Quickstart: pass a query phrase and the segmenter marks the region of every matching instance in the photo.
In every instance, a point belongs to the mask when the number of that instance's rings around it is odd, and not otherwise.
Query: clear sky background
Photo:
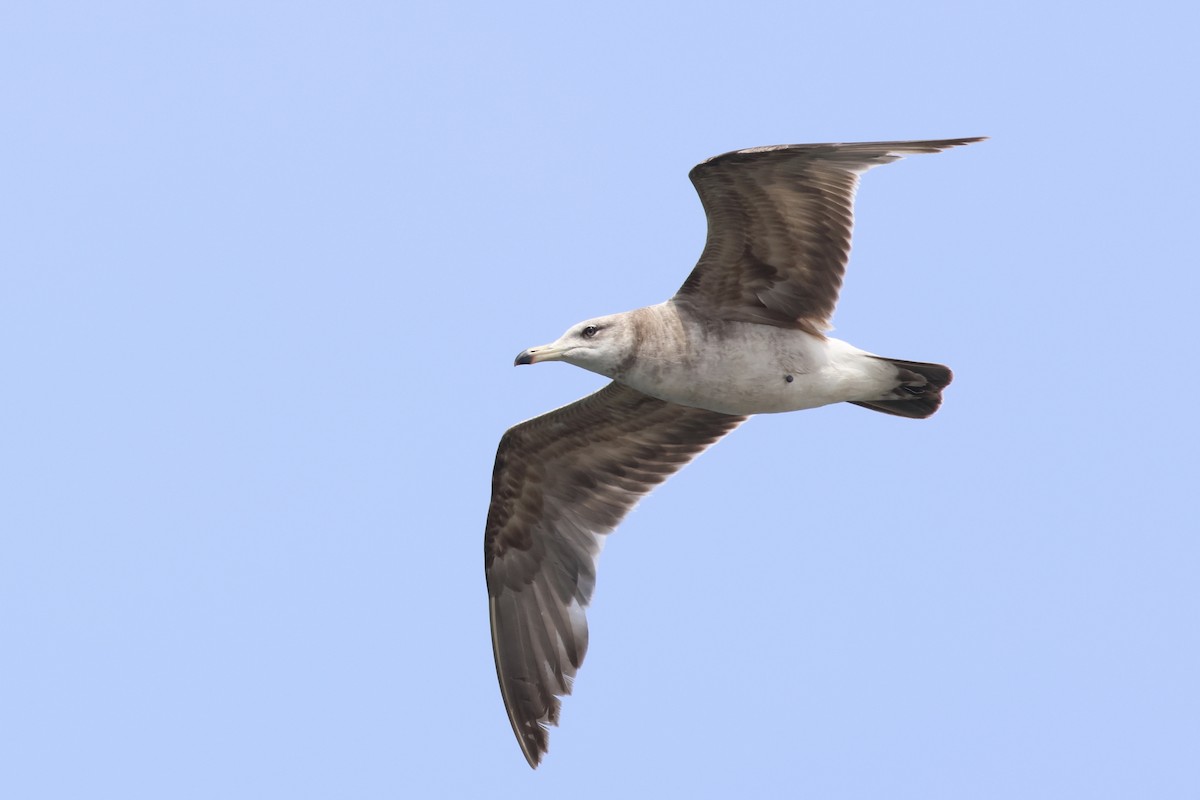
[[[0,13],[0,770],[0,796],[9,798],[808,797],[819,798],[1194,798],[1200,795],[1200,485],[1197,462],[1197,18],[1185,3],[698,3],[512,4],[116,2],[6,3]],[[754,419],[646,499],[611,539],[601,562],[589,655],[541,770],[526,767],[502,710],[489,643],[481,545],[495,446],[506,427],[595,390],[604,379],[561,364],[512,369],[516,352],[553,339],[576,320],[662,301],[680,285],[703,246],[704,215],[685,174],[699,160],[731,149],[778,143],[976,136],[990,142],[879,168],[865,177],[837,335],[883,355],[948,363],[958,376],[936,418],[912,422],[846,406]]]

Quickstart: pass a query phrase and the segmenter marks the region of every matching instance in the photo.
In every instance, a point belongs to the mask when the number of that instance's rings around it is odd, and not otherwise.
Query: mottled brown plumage
[[[797,328],[818,336],[829,327],[850,250],[854,193],[861,173],[874,166],[890,163],[908,154],[931,153],[981,140],[968,138],[933,141],[786,145],[737,151],[714,157],[695,167],[689,175],[703,203],[708,222],[708,239],[698,263],[673,300],[707,317]]]
[[[567,695],[587,648],[587,626],[582,612],[590,601],[595,581],[595,563],[605,534],[611,531],[640,498],[692,459],[697,454],[741,423],[745,418],[666,403],[614,382],[581,400],[511,428],[501,440],[493,476],[493,496],[485,531],[485,559],[496,667],[512,727],[530,764],[536,766],[547,746],[546,724],[557,724],[561,695]]]

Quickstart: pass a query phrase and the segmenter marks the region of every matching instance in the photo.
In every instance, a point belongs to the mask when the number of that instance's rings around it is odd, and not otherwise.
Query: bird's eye
[[[581,333],[584,338],[591,338],[595,336],[599,329],[595,326],[590,325],[584,328]]]

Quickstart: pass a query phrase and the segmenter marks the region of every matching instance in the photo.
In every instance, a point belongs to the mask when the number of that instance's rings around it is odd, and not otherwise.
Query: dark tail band
[[[897,367],[897,385],[887,397],[874,401],[853,402],[854,405],[897,416],[921,419],[931,416],[938,410],[942,401],[942,390],[952,382],[953,372],[944,365],[876,357]]]

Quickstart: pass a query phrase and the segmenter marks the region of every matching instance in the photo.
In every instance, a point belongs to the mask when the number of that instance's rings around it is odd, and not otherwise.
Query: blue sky
[[[835,4],[496,4],[8,3],[0,13],[0,97],[5,113],[0,191],[0,796],[28,798],[624,797],[1023,798],[1194,797],[1200,790],[1200,649],[1195,332],[1196,16],[1181,4],[1143,3],[1128,11],[1091,3]],[[495,447],[506,426],[582,396],[604,380],[561,364],[513,370],[512,357],[586,317],[662,301],[680,285],[703,245],[704,215],[685,174],[695,162],[730,149],[777,143],[975,136],[990,142],[871,171],[860,190],[855,248],[837,316],[838,335],[884,355],[951,364],[957,376],[937,417],[917,423],[846,406],[754,419],[644,501],[606,546],[591,618],[592,647],[542,769],[529,771],[513,738],[497,690],[488,635],[481,541]]]

